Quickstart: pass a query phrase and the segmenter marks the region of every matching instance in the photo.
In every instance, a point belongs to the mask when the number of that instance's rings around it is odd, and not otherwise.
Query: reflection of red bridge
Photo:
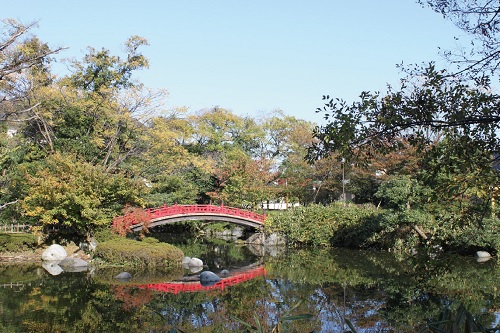
[[[199,281],[193,282],[176,282],[162,283],[148,284],[137,286],[140,288],[145,289],[156,290],[161,292],[165,292],[172,293],[176,294],[184,292],[206,291],[208,290],[219,289],[224,290],[225,288],[254,278],[266,274],[264,266],[261,266],[256,268],[225,278],[218,282],[210,286],[202,286]]]
[[[263,227],[266,215],[255,213],[251,211],[231,207],[210,205],[179,205],[167,206],[165,205],[160,207],[146,209],[146,213],[150,215],[150,222],[149,227],[153,227],[159,225],[189,220],[223,221],[259,229]],[[142,229],[142,223],[136,223],[130,227],[132,231],[138,231]]]

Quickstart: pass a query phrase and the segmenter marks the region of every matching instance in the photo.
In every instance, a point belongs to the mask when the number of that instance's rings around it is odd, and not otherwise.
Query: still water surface
[[[219,283],[211,286],[203,286],[195,279],[198,273],[181,267],[164,272],[132,272],[133,278],[125,283],[112,278],[123,269],[95,269],[90,272],[51,274],[39,265],[14,265],[0,266],[0,332],[241,332],[262,325],[264,332],[270,332],[281,320],[282,332],[343,332],[349,322],[360,332],[417,332],[446,312],[452,319],[459,304],[488,327],[494,327],[500,323],[500,270],[496,260],[478,264],[474,259],[447,255],[433,259],[425,255],[406,258],[388,253],[339,250],[284,249],[260,256],[259,249],[251,251],[246,247],[224,242],[201,242],[197,241],[179,245],[186,255],[201,258],[205,264],[204,269],[219,274],[225,269],[231,273]],[[291,321],[289,315],[309,314]]]

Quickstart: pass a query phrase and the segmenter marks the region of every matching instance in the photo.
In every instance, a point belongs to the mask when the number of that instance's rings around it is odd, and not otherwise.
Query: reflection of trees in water
[[[348,318],[361,331],[366,328],[379,329],[390,326],[399,332],[416,331],[428,319],[438,319],[443,309],[448,309],[455,315],[461,302],[471,314],[485,313],[480,320],[487,325],[494,322],[494,313],[500,306],[498,287],[500,283],[497,262],[479,264],[462,258],[435,262],[426,257],[399,258],[385,253],[336,250],[298,250],[280,258],[266,258],[266,275],[224,289],[174,295],[142,290],[133,286],[112,287],[107,279],[93,279],[84,274],[62,274],[56,277],[49,276],[42,270],[18,269],[18,276],[5,272],[9,279],[25,279],[24,288],[0,288],[0,297],[2,301],[0,331],[75,332],[87,331],[98,332],[139,332],[179,328],[189,332],[237,331],[243,327],[233,317],[255,324],[255,316],[270,330],[284,313],[298,303],[293,313],[312,313],[313,319],[285,323],[287,332],[336,331],[342,328],[344,318]]]
[[[500,283],[500,276],[496,273],[498,268],[494,263],[479,265],[471,259],[451,257],[438,261],[430,260],[429,256],[400,259],[392,255],[383,253],[339,250],[316,250],[314,251],[299,251],[283,260],[274,260],[267,263],[268,276],[275,274],[295,283],[301,283],[301,289],[306,290],[308,285],[321,286],[318,292],[312,296],[326,322],[336,320],[341,305],[346,304],[345,314],[360,328],[377,328],[384,322],[401,331],[413,331],[428,318],[437,317],[444,305],[456,307],[462,302],[473,313],[481,313],[485,310],[498,308],[500,302],[495,289]],[[485,323],[492,323],[495,319],[492,312],[485,317]],[[455,300],[450,305],[449,300]]]

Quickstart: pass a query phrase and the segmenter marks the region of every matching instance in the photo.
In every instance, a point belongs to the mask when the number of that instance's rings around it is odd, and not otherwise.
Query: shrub
[[[412,227],[414,223],[425,227],[434,221],[430,214],[418,210],[414,210],[402,212],[390,210],[380,210],[371,205],[356,205],[352,204],[344,205],[340,203],[335,203],[327,206],[315,205],[300,207],[270,216],[266,222],[268,230],[285,234],[291,243],[319,246],[329,246],[353,248],[367,248],[390,249],[401,251],[416,245],[420,240]]]
[[[94,233],[93,235],[97,242],[103,242],[111,240],[117,238],[123,238],[111,230],[111,228],[107,227],[104,228],[102,228]]]
[[[142,240],[143,243],[152,244],[159,244],[160,242],[159,240],[153,237],[147,237],[143,239]]]
[[[285,234],[291,243],[318,246],[329,246],[360,247],[371,234],[376,225],[369,221],[376,220],[376,216],[380,213],[372,207],[363,207],[352,204],[346,205],[336,203],[328,206],[318,205],[312,205],[305,207],[299,207],[270,216],[265,223],[269,232],[279,232]]]
[[[32,250],[38,248],[38,236],[31,234],[0,234],[0,252],[20,252]]]
[[[141,267],[148,267],[152,268],[159,267],[171,267],[180,264],[184,254],[180,249],[172,245],[165,243],[158,243],[152,244],[149,242],[144,242],[123,238],[116,238],[100,243],[96,249],[95,256],[110,264]]]

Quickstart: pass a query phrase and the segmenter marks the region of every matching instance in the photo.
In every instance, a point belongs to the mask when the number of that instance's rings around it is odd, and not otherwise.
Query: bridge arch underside
[[[156,226],[186,221],[200,221],[225,222],[239,225],[256,229],[262,229],[265,225],[262,223],[240,217],[238,217],[227,215],[196,214],[189,215],[182,215],[162,217],[158,218],[152,219],[150,224],[148,228],[152,228]],[[131,227],[131,229],[134,232],[142,230],[143,226],[141,224]]]

